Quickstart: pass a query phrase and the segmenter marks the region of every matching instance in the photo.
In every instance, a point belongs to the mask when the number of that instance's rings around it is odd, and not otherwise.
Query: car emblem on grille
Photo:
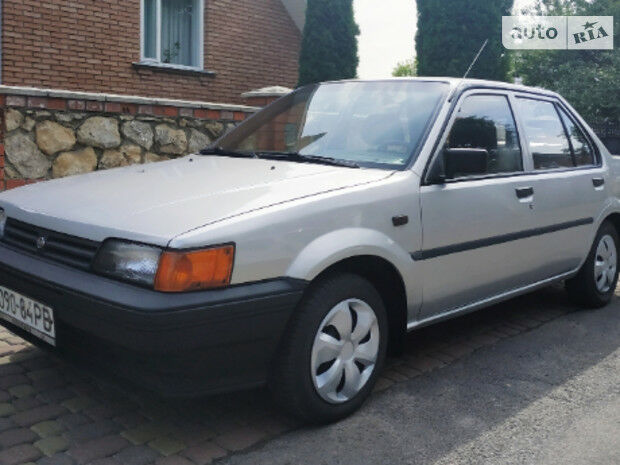
[[[47,239],[45,236],[41,236],[37,238],[36,242],[36,246],[38,250],[39,250],[43,249],[46,245],[47,241]]]

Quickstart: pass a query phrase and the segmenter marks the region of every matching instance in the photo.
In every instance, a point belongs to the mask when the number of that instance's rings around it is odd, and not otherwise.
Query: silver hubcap
[[[356,299],[347,299],[333,307],[321,323],[313,344],[311,360],[311,374],[314,385],[319,395],[326,401],[332,403],[342,403],[351,399],[364,387],[374,370],[379,350],[379,328],[376,316],[372,308],[363,301]]]
[[[608,292],[613,284],[616,272],[617,264],[617,256],[616,247],[613,238],[609,235],[604,235],[600,240],[597,247],[594,268],[594,273],[596,284],[598,291],[603,293]]]

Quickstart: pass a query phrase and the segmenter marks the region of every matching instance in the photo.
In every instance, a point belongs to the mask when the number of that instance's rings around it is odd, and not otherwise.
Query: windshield
[[[329,157],[354,163],[360,166],[396,169],[405,167],[416,152],[427,127],[448,89],[448,85],[440,82],[402,81],[326,83],[304,87],[276,102],[218,141],[217,146],[224,150],[264,155],[271,153],[292,153],[310,156]]]

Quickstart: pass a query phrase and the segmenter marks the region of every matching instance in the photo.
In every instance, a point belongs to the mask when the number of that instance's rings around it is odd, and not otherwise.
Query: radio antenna
[[[465,73],[462,79],[465,79],[477,61],[479,57],[485,48],[489,40],[487,38],[476,55],[473,60],[469,67]]]

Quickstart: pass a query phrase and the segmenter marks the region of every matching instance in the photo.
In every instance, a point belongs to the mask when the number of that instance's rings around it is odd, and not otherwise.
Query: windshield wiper
[[[218,146],[216,147],[212,147],[206,148],[200,151],[199,154],[206,155],[213,155],[233,157],[240,158],[258,158],[257,154],[250,152],[245,152],[232,150],[228,150]]]
[[[257,152],[245,152],[225,149],[220,146],[203,149],[199,153],[203,155],[213,155],[243,158],[257,158],[283,160],[304,163],[311,163],[352,168],[359,168],[359,165],[351,161],[316,155],[304,155],[297,152],[279,152],[275,151]]]
[[[316,155],[306,155],[295,152],[284,152],[271,151],[267,152],[256,152],[256,155],[261,158],[270,159],[283,160],[304,163],[311,163],[352,168],[360,168],[359,165],[351,161]]]

